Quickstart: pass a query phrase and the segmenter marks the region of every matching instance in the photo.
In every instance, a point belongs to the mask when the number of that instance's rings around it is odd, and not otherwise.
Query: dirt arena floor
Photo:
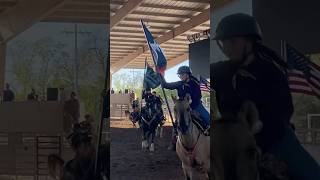
[[[175,152],[167,150],[169,144],[171,139],[171,128],[170,124],[164,127],[163,138],[156,137],[155,148],[155,152],[153,153],[141,151],[141,137],[139,129],[133,127],[132,123],[128,120],[116,120],[112,119],[110,124],[111,130],[110,164],[111,175],[111,179],[124,180],[172,180],[181,180],[184,178],[180,162]]]

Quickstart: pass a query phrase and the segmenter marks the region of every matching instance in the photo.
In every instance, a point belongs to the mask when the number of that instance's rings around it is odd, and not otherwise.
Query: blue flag
[[[151,33],[145,25],[143,21],[141,19],[141,22],[145,35],[147,41],[152,55],[154,60],[155,60],[156,64],[156,68],[157,72],[161,73],[164,77],[164,72],[166,69],[167,65],[167,61],[163,52],[159,45],[156,42],[153,37]]]
[[[153,89],[159,86],[161,82],[160,81],[159,76],[147,63],[146,69],[146,73],[144,79],[144,87],[145,89],[149,88]]]

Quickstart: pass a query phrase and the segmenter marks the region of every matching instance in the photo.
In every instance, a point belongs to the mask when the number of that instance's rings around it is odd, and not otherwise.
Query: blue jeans
[[[210,115],[209,113],[202,104],[199,104],[194,110],[198,112],[203,120],[204,120],[207,126],[210,125]]]
[[[291,128],[288,127],[284,136],[280,143],[276,145],[270,149],[270,153],[272,153],[278,158],[286,162],[288,167],[288,170],[292,180],[320,180],[320,167],[319,165],[313,158],[304,148],[300,143],[297,138],[294,132]]]

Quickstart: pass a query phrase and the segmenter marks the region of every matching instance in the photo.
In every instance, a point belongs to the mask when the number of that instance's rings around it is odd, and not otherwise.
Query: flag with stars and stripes
[[[201,91],[210,92],[211,88],[210,89],[210,84],[206,79],[201,76],[200,77],[200,82],[199,80],[200,85],[200,89]]]
[[[291,92],[296,93],[301,93],[316,96],[320,99],[320,66],[311,61],[310,59],[298,51],[290,45],[284,42],[283,45],[284,58],[286,59],[289,67],[288,75],[288,79]]]

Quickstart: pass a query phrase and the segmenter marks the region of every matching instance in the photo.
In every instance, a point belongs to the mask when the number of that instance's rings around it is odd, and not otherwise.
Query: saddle
[[[191,113],[192,121],[201,132],[206,136],[210,136],[210,133],[206,132],[205,133],[205,128],[203,124],[200,123],[204,121],[201,118],[200,113],[194,110],[193,109]]]

